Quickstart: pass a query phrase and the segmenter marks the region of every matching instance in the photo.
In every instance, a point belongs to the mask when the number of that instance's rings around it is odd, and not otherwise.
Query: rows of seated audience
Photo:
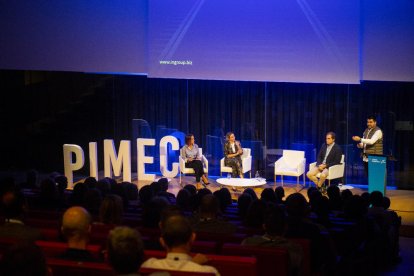
[[[283,187],[265,188],[259,198],[253,189],[247,188],[234,203],[228,188],[221,188],[213,193],[206,188],[197,191],[194,185],[185,185],[176,196],[168,191],[168,180],[163,178],[138,190],[135,184],[125,182],[119,183],[110,178],[99,179],[89,178],[76,184],[72,190],[67,190],[67,178],[58,174],[52,174],[37,185],[36,172],[30,171],[26,183],[15,183],[13,178],[2,178],[0,185],[0,203],[2,224],[0,228],[0,275],[65,275],[61,260],[95,264],[89,267],[97,275],[129,274],[154,275],[181,275],[178,271],[206,272],[200,275],[229,275],[226,265],[238,260],[234,256],[240,257],[240,262],[230,269],[242,268],[241,275],[348,275],[356,274],[375,275],[392,267],[399,258],[399,228],[402,220],[390,208],[390,199],[377,192],[355,195],[349,190],[340,191],[337,186],[329,186],[326,197],[313,187],[307,190],[309,201],[300,193],[294,193],[285,198]],[[155,274],[167,270],[171,274]],[[254,268],[250,274],[248,264]]]

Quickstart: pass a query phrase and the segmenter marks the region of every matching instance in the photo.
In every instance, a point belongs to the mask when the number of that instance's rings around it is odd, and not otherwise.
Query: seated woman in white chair
[[[195,139],[193,134],[187,134],[185,138],[185,144],[181,150],[181,156],[185,161],[185,167],[193,169],[195,173],[196,179],[196,188],[200,190],[200,180],[204,181],[203,182],[203,186],[209,185],[209,181],[204,173],[203,163],[202,165],[201,156],[199,150],[198,145],[194,143]]]
[[[226,142],[224,145],[224,149],[225,161],[224,159],[225,166],[231,167],[232,169],[232,177],[237,177],[244,178],[243,174],[242,163],[241,157],[243,153],[243,150],[241,145],[239,141],[235,140],[235,136],[233,132],[228,132],[226,135]]]

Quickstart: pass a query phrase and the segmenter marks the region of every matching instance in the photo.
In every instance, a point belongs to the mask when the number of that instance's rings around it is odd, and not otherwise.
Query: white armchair
[[[185,162],[180,153],[179,159],[179,163],[180,171],[179,176],[180,182],[179,180],[180,185],[182,183],[182,179],[181,174],[185,175],[188,174],[194,174],[195,172],[193,168],[189,168],[185,167]],[[204,169],[204,173],[208,174],[208,161],[202,152],[202,148],[199,148],[199,152],[201,156],[201,160],[203,164]],[[181,154],[181,149],[180,152]]]
[[[330,187],[330,181],[333,179],[341,178],[344,176],[345,164],[344,159],[344,155],[342,155],[341,162],[340,164],[335,165],[328,168],[328,175],[326,179],[328,180],[328,184]],[[309,170],[311,170],[316,166],[316,162],[312,162],[314,163],[309,164]],[[315,176],[318,178],[320,178],[320,173],[319,173]]]
[[[242,173],[250,172],[250,179],[251,177],[251,170],[252,162],[251,149],[249,148],[243,148],[243,153],[241,157],[242,163]],[[220,161],[220,175],[221,177],[223,172],[232,173],[232,168],[227,166],[225,166],[224,159],[226,158],[222,158]]]
[[[303,184],[305,187],[305,163],[306,165],[305,152],[303,151],[287,150],[283,150],[283,156],[277,160],[274,165],[274,181],[276,184],[276,176],[281,174],[282,186],[284,185],[283,176],[297,176],[297,184],[299,184],[299,177],[303,174]]]

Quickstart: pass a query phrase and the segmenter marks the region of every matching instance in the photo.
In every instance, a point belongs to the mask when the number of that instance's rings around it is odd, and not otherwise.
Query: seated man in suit
[[[335,136],[336,136],[334,132],[328,132],[326,135],[326,144],[323,144],[318,154],[317,159],[316,166],[311,170],[307,172],[307,177],[320,189],[322,188],[326,178],[328,177],[328,168],[334,165],[340,164],[342,156],[342,151],[340,147],[335,143]],[[320,177],[319,179],[315,176],[320,172]]]

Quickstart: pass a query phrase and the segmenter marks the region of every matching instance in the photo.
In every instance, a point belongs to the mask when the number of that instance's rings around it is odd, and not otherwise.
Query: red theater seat
[[[73,261],[58,259],[50,258],[46,259],[47,264],[52,270],[54,276],[66,275],[71,276],[113,276],[114,274],[113,270],[108,264],[104,263],[81,262]]]
[[[289,266],[289,262],[288,253],[286,249],[282,248],[276,248],[252,246],[244,246],[239,244],[235,244],[225,243],[222,248],[222,255],[247,256],[253,256],[257,258],[257,275],[288,275]]]
[[[65,252],[67,248],[67,244],[62,242],[42,241],[36,241],[36,245],[37,245],[41,248],[44,253],[46,257],[50,257],[52,258],[57,257]],[[89,245],[88,244],[87,249],[96,259],[101,259],[102,254],[101,253],[101,246],[95,245]]]

